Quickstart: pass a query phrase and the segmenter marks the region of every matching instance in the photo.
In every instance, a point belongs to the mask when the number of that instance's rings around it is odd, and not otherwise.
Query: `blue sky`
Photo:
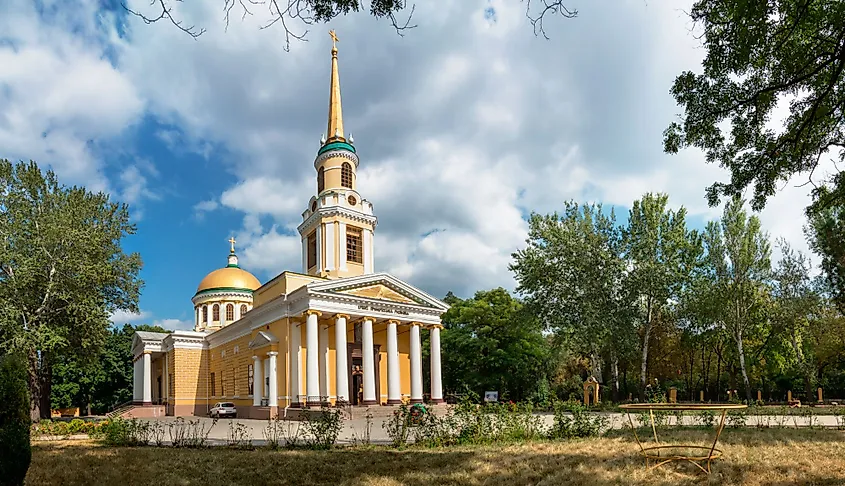
[[[165,22],[149,26],[125,13],[115,1],[9,0],[0,6],[0,157],[38,161],[55,169],[63,182],[106,191],[129,204],[139,232],[126,240],[126,251],[140,251],[144,261],[141,315],[115,315],[115,320],[189,328],[192,295],[204,274],[225,265],[229,236],[236,236],[242,265],[263,281],[286,269],[299,271],[299,241],[294,230],[315,187],[313,159],[326,123],[331,45],[327,29],[337,29],[345,127],[354,134],[360,156],[359,191],[373,203],[380,222],[376,232],[376,271],[387,271],[437,296],[451,290],[462,296],[494,286],[514,287],[507,267],[511,253],[525,242],[527,213],[555,211],[566,199],[603,203],[624,218],[632,201],[647,191],[667,191],[673,206],[685,205],[696,228],[721,213],[704,202],[704,187],[727,176],[692,150],[671,157],[661,152],[661,132],[679,111],[668,92],[675,75],[686,69],[698,70],[702,54],[684,12],[690,2],[572,2],[580,17],[545,21],[549,40],[534,36],[521,2],[514,0],[474,0],[417,4],[414,29],[399,38],[389,24],[358,14],[309,28],[308,42],[293,41],[288,53],[282,28],[259,29],[270,18],[260,9],[242,21],[238,12],[225,30],[221,0],[188,0],[174,5],[178,18],[208,30],[196,41]],[[788,183],[760,216],[773,238],[781,236],[806,250],[801,231],[808,188],[798,188]],[[147,0],[132,0],[129,7],[154,15]]]

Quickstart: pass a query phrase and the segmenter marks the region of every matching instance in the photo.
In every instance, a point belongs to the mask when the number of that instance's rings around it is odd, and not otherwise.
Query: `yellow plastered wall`
[[[185,405],[204,404],[208,396],[206,387],[208,386],[207,376],[209,363],[207,350],[191,349],[181,349],[177,348],[173,351],[174,389],[175,394],[174,399],[174,405]]]
[[[288,294],[312,282],[323,279],[317,276],[301,274],[293,272],[286,271],[265,284],[254,293],[254,307],[258,307],[265,304],[274,299],[286,294]]]
[[[249,366],[253,364],[252,358],[253,354],[248,345],[252,337],[248,334],[223,344],[209,349],[209,380],[213,372],[215,381],[214,388],[215,395],[210,395],[211,402],[223,400],[234,402],[238,406],[252,405],[252,400],[249,396]]]
[[[342,166],[345,161],[351,166],[352,172],[352,190],[357,186],[357,170],[354,163],[345,158],[339,157],[329,157],[316,167],[319,172],[319,167],[323,167],[325,181],[324,190],[339,189],[348,189],[342,186]],[[319,176],[317,171],[315,178]]]

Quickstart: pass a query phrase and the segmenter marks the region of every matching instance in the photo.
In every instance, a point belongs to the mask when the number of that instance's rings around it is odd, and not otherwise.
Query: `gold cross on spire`
[[[234,244],[235,246],[236,240],[233,238],[235,237],[229,237],[231,238],[227,241],[231,243],[231,253],[233,254],[235,253],[235,249]]]
[[[329,31],[330,37],[332,38],[333,44],[333,49],[336,50],[336,42],[339,40],[336,35],[334,30],[333,29]]]

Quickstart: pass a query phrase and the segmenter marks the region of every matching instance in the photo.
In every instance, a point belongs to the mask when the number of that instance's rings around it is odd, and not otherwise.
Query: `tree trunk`
[[[42,400],[39,357],[36,350],[30,350],[27,357],[28,363],[28,377],[30,397],[30,414],[33,421],[39,420],[42,416],[41,410],[42,406]]]
[[[41,356],[40,383],[41,403],[40,408],[41,418],[47,419],[51,418],[51,408],[52,372],[52,368],[49,354],[42,351]]]
[[[647,366],[650,334],[652,325],[652,317],[651,302],[649,298],[647,306],[647,318],[645,326],[642,348],[642,355],[640,375],[640,391],[639,393],[641,401],[645,401],[645,393],[647,382]]]
[[[615,353],[611,353],[611,362],[612,384],[612,393],[613,401],[618,403],[620,400],[619,391],[620,393],[619,375],[618,362],[618,358]]]
[[[594,349],[591,353],[590,363],[591,371],[592,376],[595,377],[599,384],[603,384],[604,382],[602,376],[602,360],[600,355],[597,350]]]
[[[747,401],[746,403],[752,403],[752,397],[749,379],[746,368],[743,345],[742,334],[741,332],[737,331],[735,335],[737,343],[738,354],[740,362],[740,366],[745,388],[745,392]]]

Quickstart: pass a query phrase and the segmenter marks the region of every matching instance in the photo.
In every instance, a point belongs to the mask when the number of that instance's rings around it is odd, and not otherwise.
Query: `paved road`
[[[192,417],[185,420],[198,421],[205,428],[211,427],[208,437],[211,445],[222,445],[226,443],[230,428],[235,424],[243,424],[247,429],[249,435],[256,446],[266,444],[264,431],[268,424],[266,420],[234,419],[219,419],[215,425],[212,419],[203,417]],[[359,418],[345,421],[338,442],[348,444],[364,438],[367,425],[367,420]],[[375,443],[389,443],[389,438],[383,425],[387,418],[374,418],[370,423],[370,442]],[[770,416],[766,418],[771,427],[782,425],[789,427],[808,425],[807,418],[795,416]],[[602,414],[609,418],[609,424],[611,428],[629,427],[629,423],[625,414],[617,413]],[[833,427],[837,425],[836,416],[815,416],[814,425]],[[546,426],[552,426],[555,417],[551,414],[538,414]],[[175,417],[161,417],[150,421],[157,421],[167,424],[175,421]],[[757,417],[749,416],[746,423],[750,427],[756,426]],[[684,417],[685,424],[692,425],[692,417]],[[169,442],[169,436],[165,430],[165,442]],[[635,425],[638,424],[636,417],[632,416]],[[670,423],[674,425],[674,419],[670,417]]]

